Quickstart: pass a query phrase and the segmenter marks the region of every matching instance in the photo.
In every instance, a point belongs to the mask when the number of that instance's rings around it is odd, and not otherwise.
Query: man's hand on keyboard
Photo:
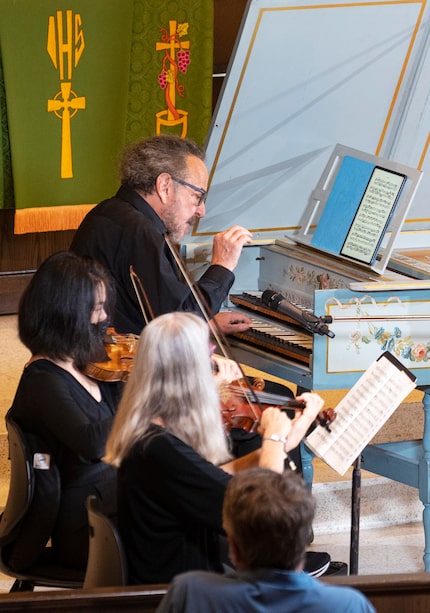
[[[233,334],[233,333],[246,331],[250,327],[252,320],[246,316],[242,314],[237,313],[230,311],[222,311],[215,315],[216,323],[224,334]],[[214,325],[214,332],[216,333],[216,328]],[[210,324],[212,326],[211,321]]]

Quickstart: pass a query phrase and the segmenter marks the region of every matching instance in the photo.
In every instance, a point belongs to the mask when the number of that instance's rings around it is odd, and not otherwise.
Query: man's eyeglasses
[[[188,182],[178,178],[172,176],[173,181],[182,185],[190,188],[196,192],[200,194],[200,196],[198,202],[198,206],[204,204],[207,196],[207,191]]]

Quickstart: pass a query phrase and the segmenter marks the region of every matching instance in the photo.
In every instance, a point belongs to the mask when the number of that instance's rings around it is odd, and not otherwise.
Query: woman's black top
[[[99,403],[70,373],[48,360],[42,359],[30,363],[24,370],[9,414],[18,424],[24,432],[34,434],[45,442],[59,469],[61,478],[61,504],[52,536],[52,544],[62,562],[85,568],[88,548],[88,526],[85,502],[88,495],[94,494],[101,498],[104,510],[111,516],[116,516],[116,469],[100,460],[104,454],[106,440],[111,428],[121,388],[117,384],[99,383],[103,399]]]
[[[118,513],[120,530],[128,556],[130,582],[135,584],[168,582],[178,573],[194,569],[222,571],[218,535],[223,534],[222,523],[222,507],[225,490],[231,476],[203,458],[184,442],[164,429],[153,425],[144,439],[135,444],[118,470]]]

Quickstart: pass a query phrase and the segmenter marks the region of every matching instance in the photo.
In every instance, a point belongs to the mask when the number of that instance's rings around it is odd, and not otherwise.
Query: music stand
[[[350,545],[350,574],[354,575],[358,574],[359,542],[360,518],[361,486],[361,453],[355,461],[352,476],[351,510],[351,522]]]

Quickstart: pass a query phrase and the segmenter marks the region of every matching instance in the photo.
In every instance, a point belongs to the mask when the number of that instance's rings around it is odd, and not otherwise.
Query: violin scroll
[[[328,408],[324,410],[317,416],[317,423],[323,427],[329,432],[331,432],[330,425],[336,418],[336,413],[334,409],[332,408]]]

